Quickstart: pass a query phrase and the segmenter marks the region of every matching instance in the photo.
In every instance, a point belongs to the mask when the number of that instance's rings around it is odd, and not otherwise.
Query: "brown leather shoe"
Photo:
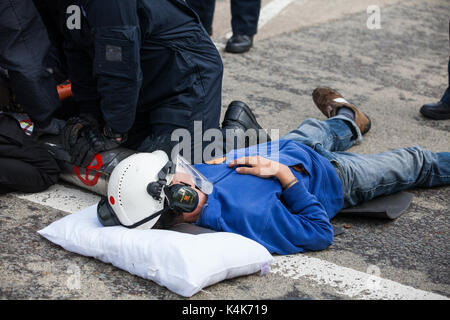
[[[362,134],[366,133],[370,130],[371,126],[371,121],[367,115],[362,112],[354,105],[345,100],[341,94],[334,90],[330,88],[326,87],[317,87],[313,92],[312,96],[315,104],[320,109],[323,114],[329,118],[335,116],[336,116],[338,109],[342,107],[347,107],[353,110],[355,114],[355,122],[359,128]]]

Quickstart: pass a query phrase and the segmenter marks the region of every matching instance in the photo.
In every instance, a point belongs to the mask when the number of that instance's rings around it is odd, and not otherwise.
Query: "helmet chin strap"
[[[165,208],[157,212],[142,220],[137,222],[135,224],[125,227],[132,229],[140,226],[163,214],[170,210],[170,208],[169,207],[165,207]]]

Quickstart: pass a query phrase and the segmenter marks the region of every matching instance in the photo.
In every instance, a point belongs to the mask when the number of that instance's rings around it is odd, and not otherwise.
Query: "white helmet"
[[[171,164],[166,153],[159,150],[151,153],[138,153],[130,156],[119,163],[114,169],[108,183],[108,195],[107,199],[103,199],[110,207],[115,215],[115,217],[108,216],[106,211],[102,212],[98,211],[100,221],[105,225],[116,225],[119,223],[124,226],[131,228],[147,229],[153,227],[159,219],[160,215],[153,215],[164,210],[164,196],[153,197],[148,193],[147,188],[151,182],[158,182],[160,179],[159,174],[166,165]],[[170,169],[168,165],[165,178],[166,184],[170,184],[173,174],[170,174]],[[108,222],[109,219],[116,220]]]
[[[189,175],[191,181],[198,189],[207,194],[212,192],[212,184],[182,157],[177,155],[175,159],[175,164],[169,160],[167,154],[163,151],[158,150],[151,153],[137,153],[121,161],[114,169],[108,183],[108,196],[102,198],[97,207],[97,216],[102,225],[107,226],[122,225],[129,228],[147,229],[152,228],[163,214],[170,212],[177,214],[194,211],[199,201],[198,192],[188,184],[171,184],[172,179],[175,172]]]

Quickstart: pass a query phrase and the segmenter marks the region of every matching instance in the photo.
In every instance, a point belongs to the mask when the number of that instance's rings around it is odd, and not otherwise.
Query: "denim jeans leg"
[[[311,118],[307,119],[301,123],[299,127],[282,137],[281,139],[297,141],[310,147],[323,156],[330,160],[334,160],[334,156],[330,153],[338,151],[344,151],[352,146],[361,142],[362,140],[362,136],[360,131],[356,124],[351,120],[343,116],[335,116],[324,121]]]
[[[450,152],[433,153],[416,146],[414,147],[406,148],[388,151],[383,153],[372,155],[364,155],[342,152],[338,152],[334,153],[339,166],[344,188],[344,207],[352,206],[379,196],[392,194],[404,190],[417,187],[432,187],[446,185],[450,184]]]

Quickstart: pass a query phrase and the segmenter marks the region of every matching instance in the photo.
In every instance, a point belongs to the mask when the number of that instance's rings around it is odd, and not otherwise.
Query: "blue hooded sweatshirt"
[[[235,150],[227,154],[225,163],[215,165],[199,164],[194,166],[214,185],[213,191],[209,196],[196,223],[197,225],[219,231],[236,233],[252,239],[266,247],[270,253],[289,254],[314,250],[323,250],[332,244],[334,234],[330,221],[339,211],[343,205],[343,197],[342,184],[333,166],[329,161],[307,146],[291,140],[279,140],[242,149]],[[246,156],[256,156],[256,155],[279,162],[290,167],[298,182],[284,192],[277,178],[264,179],[251,175],[242,175],[226,165],[231,161]],[[303,167],[303,172],[293,169],[294,165]]]

